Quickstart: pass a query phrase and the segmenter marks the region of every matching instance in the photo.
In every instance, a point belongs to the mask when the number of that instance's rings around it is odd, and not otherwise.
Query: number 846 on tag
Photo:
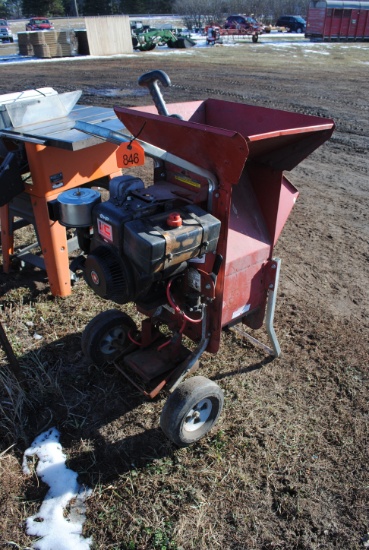
[[[144,150],[140,144],[134,141],[130,142],[121,143],[116,151],[117,165],[120,168],[127,168],[144,165],[145,161],[145,155]]]

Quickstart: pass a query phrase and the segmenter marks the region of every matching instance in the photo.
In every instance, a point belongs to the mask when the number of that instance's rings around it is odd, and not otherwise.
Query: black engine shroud
[[[91,217],[93,226],[92,237],[90,237],[90,228],[78,229],[80,246],[87,254],[82,268],[86,282],[101,297],[122,304],[132,301],[154,290],[153,285],[169,278],[185,270],[191,260],[208,253],[215,253],[220,230],[220,221],[197,205],[190,204],[176,194],[176,186],[164,181],[145,188],[143,181],[135,177],[125,175],[111,179],[109,187],[109,200],[91,206]]]

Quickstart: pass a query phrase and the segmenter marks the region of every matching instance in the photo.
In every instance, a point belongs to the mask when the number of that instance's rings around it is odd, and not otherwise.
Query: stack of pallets
[[[53,31],[58,35],[57,40],[56,57],[74,56],[78,54],[78,40],[75,31],[71,30],[64,30],[60,31]]]
[[[68,30],[54,31],[34,31],[27,33],[18,33],[19,53],[26,55],[34,55],[40,58],[67,57],[70,56],[74,56],[78,54],[78,42],[76,34],[74,30]]]
[[[21,32],[19,33],[18,34],[18,38],[19,54],[21,55],[28,56],[32,56],[34,55],[34,51],[33,46],[30,40],[30,33],[28,32]]]
[[[52,58],[49,46],[46,41],[46,36],[50,32],[42,31],[31,31],[30,34],[30,40],[33,47],[35,56],[41,58]],[[54,31],[49,31],[52,33]]]

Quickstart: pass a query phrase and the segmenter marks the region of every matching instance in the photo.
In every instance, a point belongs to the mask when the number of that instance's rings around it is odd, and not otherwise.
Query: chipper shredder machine
[[[74,263],[73,269],[83,271],[84,278],[97,295],[118,304],[133,302],[143,318],[140,328],[122,309],[107,309],[90,321],[81,337],[84,355],[96,364],[111,362],[146,395],[153,398],[164,388],[170,393],[161,414],[160,423],[165,434],[178,446],[186,446],[203,437],[217,421],[223,405],[223,392],[217,384],[202,376],[185,377],[197,369],[202,352],[218,353],[222,330],[230,327],[259,329],[265,322],[271,345],[268,351],[278,357],[280,349],[273,327],[273,318],[280,263],[273,255],[273,249],[299,193],[282,171],[291,170],[331,136],[334,126],[333,120],[213,99],[165,105],[157,85],[167,74],[155,70],[147,80],[159,112],[154,107],[113,109],[125,127],[118,133],[84,123],[76,123],[76,128],[120,145],[118,151],[124,165],[133,167],[131,173],[111,179],[108,200],[101,202],[97,192],[91,189],[73,189],[59,195],[57,213],[60,224],[77,227],[84,252]],[[143,163],[145,155],[154,159],[153,182],[149,186],[134,174],[134,167]]]

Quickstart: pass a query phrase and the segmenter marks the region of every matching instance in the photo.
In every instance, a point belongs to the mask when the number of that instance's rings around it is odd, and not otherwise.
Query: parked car
[[[306,21],[300,16],[283,15],[277,20],[276,27],[283,27],[287,28],[290,32],[305,33],[306,27]]]
[[[6,19],[0,19],[0,38],[3,42],[7,40],[8,41],[12,42],[14,41],[12,32]]]
[[[262,31],[262,27],[253,17],[240,15],[229,15],[224,25],[224,29],[231,29],[250,30],[254,30],[260,32]]]
[[[35,17],[30,19],[30,20],[26,25],[26,31],[37,31],[48,30],[52,30],[54,29],[54,25],[49,21],[49,19],[42,17]]]

